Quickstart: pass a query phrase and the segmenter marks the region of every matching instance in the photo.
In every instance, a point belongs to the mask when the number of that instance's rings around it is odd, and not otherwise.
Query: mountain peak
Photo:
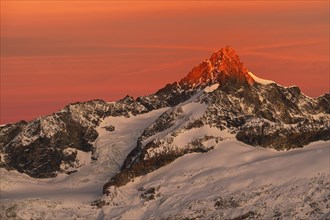
[[[245,71],[246,71],[246,69],[240,61],[239,57],[234,49],[228,46],[224,48],[222,48],[218,51],[213,53],[209,59],[211,63],[212,63],[214,67],[222,67],[223,70],[227,70],[228,73],[232,72]]]
[[[194,87],[199,86],[206,85],[214,83],[220,83],[221,86],[229,82],[236,84],[244,84],[253,85],[255,81],[248,73],[248,71],[240,60],[235,50],[229,46],[226,46],[218,51],[213,53],[209,59],[205,60],[198,65],[194,67],[190,73],[182,80],[183,83],[187,83]]]

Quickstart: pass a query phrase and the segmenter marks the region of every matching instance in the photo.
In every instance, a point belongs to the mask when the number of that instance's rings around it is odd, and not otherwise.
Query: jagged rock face
[[[205,60],[201,63],[193,68],[193,69],[184,79],[180,81],[180,85],[183,85],[194,88],[208,84],[220,83],[220,85],[224,85],[228,83],[233,84],[244,84],[253,85],[255,81],[253,79],[248,73],[247,69],[246,69],[236,53],[235,50],[227,46],[212,54],[209,60]]]
[[[130,117],[129,113],[134,115],[148,112],[148,109],[142,104],[136,101],[131,97],[128,96],[114,103],[107,103],[101,100],[97,100],[81,103],[70,104],[60,111],[48,116],[40,117],[30,122],[26,122],[22,121],[14,124],[10,124],[0,127],[0,135],[1,139],[0,144],[0,167],[4,167],[8,169],[15,169],[20,172],[25,173],[33,177],[42,178],[55,177],[59,172],[69,173],[74,172],[72,165],[77,161],[77,152],[69,154],[65,151],[72,148],[83,152],[93,152],[93,141],[97,138],[98,134],[95,129],[104,117],[111,116],[121,116]],[[93,159],[97,159],[92,156]]]
[[[241,141],[254,146],[271,147],[279,150],[284,149],[289,149],[303,146],[313,141],[330,139],[330,119],[326,109],[320,105],[320,102],[327,103],[330,101],[329,96],[319,99],[312,99],[303,95],[297,87],[284,88],[275,84],[271,84],[263,87],[260,96],[263,100],[256,110],[254,114],[256,117],[241,126],[238,132],[236,138]]]
[[[92,101],[90,102],[73,104],[66,107],[63,110],[48,116],[38,118],[28,123],[26,122],[20,127],[21,132],[16,134],[5,140],[1,140],[1,153],[5,155],[0,165],[14,169],[34,177],[55,177],[60,168],[62,162],[70,162],[71,159],[67,158],[63,151],[67,148],[74,148],[86,152],[91,151],[93,147],[91,143],[98,135],[94,128],[99,123],[100,119],[107,111],[104,101]],[[19,125],[17,124],[10,124],[0,129],[0,134],[6,136],[6,130],[11,130]],[[94,115],[89,113],[94,111]]]
[[[321,107],[320,102],[326,103],[330,100],[328,95],[316,100],[303,95],[297,87],[284,88],[274,83],[267,85],[256,85],[248,89],[243,88],[229,94],[220,90],[216,91],[209,97],[203,98],[202,102],[210,102],[211,105],[208,109],[209,113],[203,116],[203,120],[210,125],[220,129],[229,128],[234,130],[236,134],[236,138],[241,141],[254,146],[271,147],[280,150],[301,147],[313,141],[320,140],[328,140],[330,137],[330,120],[329,115],[324,107]],[[217,114],[217,118],[212,116]]]
[[[324,112],[327,114],[330,114],[330,93],[326,94],[324,94],[324,95],[317,98],[317,106],[319,110],[319,111]]]

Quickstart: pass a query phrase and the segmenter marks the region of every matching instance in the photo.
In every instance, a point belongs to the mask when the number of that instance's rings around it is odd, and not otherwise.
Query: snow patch
[[[5,165],[5,154],[0,152],[0,163],[4,163]]]
[[[182,109],[186,115],[189,115],[191,119],[198,119],[203,116],[208,106],[205,104],[204,104],[197,102],[192,102],[187,104],[186,104],[182,106]]]
[[[189,143],[199,138],[206,136],[210,136],[224,138],[222,139],[234,138],[235,136],[234,134],[230,134],[227,130],[221,130],[215,127],[211,127],[207,125],[204,126],[199,128],[193,128],[187,131],[180,133],[174,138],[173,143],[174,145],[179,147],[182,148],[186,146]]]
[[[273,83],[275,83],[274,81],[263,79],[256,76],[251,72],[248,72],[251,77],[258,83],[265,85]]]
[[[214,84],[205,88],[204,91],[208,93],[213,92],[215,90],[219,87],[219,83],[215,83],[217,84]]]

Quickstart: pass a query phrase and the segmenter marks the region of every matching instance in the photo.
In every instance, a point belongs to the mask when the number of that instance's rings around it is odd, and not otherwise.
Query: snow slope
[[[81,205],[87,204],[90,209],[90,203],[102,195],[102,188],[108,179],[118,171],[127,155],[136,145],[136,140],[141,134],[145,128],[164,112],[167,108],[157,110],[136,116],[131,116],[130,118],[120,117],[108,117],[103,120],[97,130],[99,135],[94,144],[96,148],[95,156],[97,157],[97,160],[92,162],[85,155],[78,151],[78,157],[83,162],[87,164],[79,169],[79,171],[70,175],[60,174],[55,178],[51,179],[36,179],[20,173],[16,171],[8,171],[1,168],[0,194],[1,198],[1,204],[20,203],[26,203],[25,200],[31,201],[41,206],[38,210],[42,213],[43,201],[48,201],[55,206],[62,204],[64,209],[71,208],[75,209]],[[110,124],[115,127],[115,131],[109,132],[104,127]],[[28,218],[29,214],[23,214],[22,218]]]
[[[307,216],[312,218],[318,216],[308,213],[314,211],[313,207],[304,207],[307,199],[310,204],[317,203],[320,212],[329,213],[330,188],[329,173],[329,142],[319,142],[313,143],[303,149],[298,149],[285,152],[279,152],[272,150],[252,147],[233,140],[227,140],[218,144],[214,150],[203,154],[196,153],[187,155],[164,167],[134,181],[119,189],[113,187],[113,196],[107,197],[108,202],[113,205],[104,208],[104,215],[116,219],[131,219],[138,216],[139,219],[160,219],[170,217],[177,219],[188,219],[202,217],[209,219],[222,217],[235,218],[250,211],[252,215],[268,219],[278,212],[288,218],[295,217],[302,218]],[[298,211],[300,207],[304,211]]]
[[[273,83],[275,83],[274,81],[263,79],[256,76],[251,72],[248,72],[251,77],[257,82],[261,84],[265,85]]]
[[[194,153],[183,156],[172,163],[142,177],[120,188],[112,188],[112,194],[103,198],[109,205],[98,208],[89,204],[100,197],[102,181],[97,179],[108,175],[111,170],[110,162],[106,162],[106,152],[100,151],[100,157],[104,164],[89,164],[75,174],[42,181],[12,171],[10,172],[1,169],[1,186],[1,217],[6,220],[10,215],[25,219],[33,218],[54,219],[156,219],[168,218],[172,219],[195,218],[200,217],[204,219],[235,218],[241,216],[248,216],[256,218],[267,219],[280,216],[285,219],[298,218],[307,218],[312,219],[326,216],[330,217],[330,188],[329,173],[330,141],[320,141],[309,144],[305,148],[279,152],[271,149],[252,147],[235,140],[225,140],[217,144],[214,150],[204,153]],[[130,141],[125,133],[134,127],[147,126],[149,119],[164,110],[160,110],[154,115],[147,114],[139,116],[141,120],[134,118],[118,118],[114,120],[108,118],[103,124],[110,123],[116,127],[115,133],[104,132],[96,143],[100,148],[106,148],[107,140],[116,138],[117,147],[126,147],[128,153]],[[114,173],[119,167],[111,165]]]

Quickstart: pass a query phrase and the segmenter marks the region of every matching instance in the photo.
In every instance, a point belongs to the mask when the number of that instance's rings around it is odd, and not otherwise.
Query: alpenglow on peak
[[[239,57],[234,49],[228,46],[224,48],[222,48],[218,51],[213,53],[210,58],[205,60],[199,64],[195,66],[187,76],[182,80],[181,80],[180,84],[189,84],[193,87],[197,87],[202,85],[216,83],[220,83],[221,86],[227,83],[241,84],[252,85],[255,83],[254,79],[249,75],[247,69],[240,60]]]

